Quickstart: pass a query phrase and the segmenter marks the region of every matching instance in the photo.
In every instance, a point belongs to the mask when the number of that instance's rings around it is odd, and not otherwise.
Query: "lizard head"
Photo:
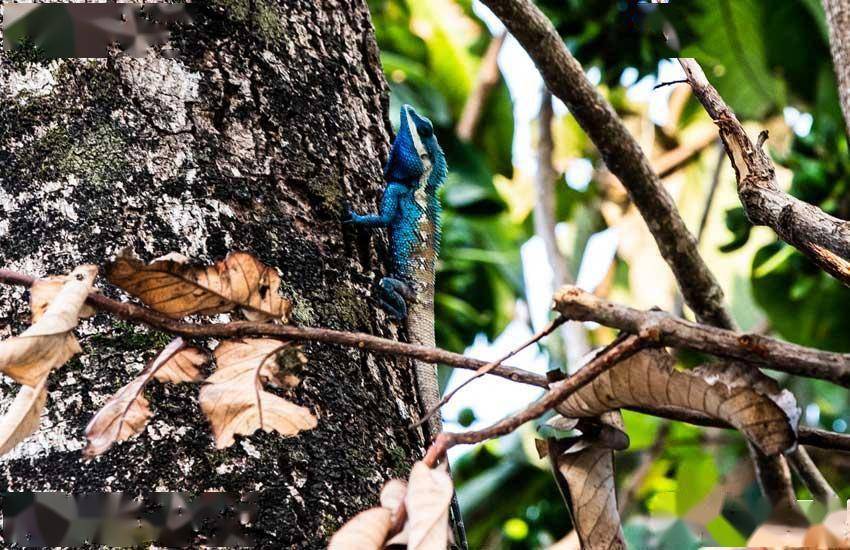
[[[420,184],[420,179],[424,174],[429,173],[427,185],[434,188],[438,187],[446,177],[447,170],[445,156],[437,141],[431,121],[417,113],[414,108],[408,105],[403,105],[400,114],[400,127],[392,146],[389,159],[385,168],[385,177],[389,180],[402,182],[414,186]]]

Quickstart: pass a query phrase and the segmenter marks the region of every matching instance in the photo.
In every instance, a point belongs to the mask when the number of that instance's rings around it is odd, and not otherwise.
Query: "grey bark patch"
[[[5,101],[11,93],[6,84],[0,114],[0,265],[35,275],[62,272],[84,261],[101,264],[122,247],[130,246],[149,259],[175,250],[209,262],[234,249],[248,250],[281,270],[284,293],[295,301],[295,321],[394,337],[395,333],[367,297],[373,281],[379,279],[381,264],[367,245],[339,223],[343,198],[374,206],[382,189],[381,166],[387,154],[387,97],[365,1],[347,0],[321,6],[310,2],[291,2],[280,17],[280,40],[267,41],[249,22],[226,18],[222,10],[205,6],[196,26],[175,29],[171,39],[178,56],[173,59],[66,61],[50,69],[53,82],[47,93],[26,95],[25,101]],[[0,463],[0,490],[118,491],[189,490],[261,491],[259,519],[250,532],[263,546],[322,549],[328,536],[345,520],[375,501],[383,480],[400,474],[421,451],[419,436],[408,429],[415,402],[409,363],[324,345],[306,345],[308,360],[299,388],[286,397],[311,408],[321,419],[318,428],[290,439],[260,432],[217,452],[197,404],[197,387],[151,384],[148,394],[155,416],[142,436],[116,445],[93,463],[83,464],[79,450],[85,425],[109,394],[128,382],[163,342],[164,336],[98,316],[80,327],[85,354],[52,375],[43,432],[45,444]],[[21,288],[0,288],[0,324],[17,333],[25,326],[29,314]],[[9,384],[0,386],[0,402],[8,402],[14,390]],[[1,62],[0,84],[17,70]],[[110,297],[117,291],[101,285]],[[157,97],[157,85],[168,92]]]

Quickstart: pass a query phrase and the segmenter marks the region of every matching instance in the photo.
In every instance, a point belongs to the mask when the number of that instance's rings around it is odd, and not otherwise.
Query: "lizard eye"
[[[430,138],[433,134],[433,128],[430,124],[426,124],[419,128],[419,132],[422,137],[426,138]]]

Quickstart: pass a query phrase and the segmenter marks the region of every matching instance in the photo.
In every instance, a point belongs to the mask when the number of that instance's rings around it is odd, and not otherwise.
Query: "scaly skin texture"
[[[431,121],[418,115],[412,107],[406,105],[401,108],[401,124],[384,171],[387,186],[384,192],[380,212],[372,215],[351,214],[350,223],[366,227],[388,227],[393,256],[394,274],[381,280],[382,301],[388,312],[398,320],[406,320],[409,337],[412,343],[435,347],[434,314],[434,297],[435,265],[440,243],[440,208],[437,192],[448,174],[445,157],[434,135]],[[419,361],[414,361],[419,396],[425,411],[431,410],[440,399],[435,366]],[[429,419],[428,430],[432,441],[442,429],[439,413]]]

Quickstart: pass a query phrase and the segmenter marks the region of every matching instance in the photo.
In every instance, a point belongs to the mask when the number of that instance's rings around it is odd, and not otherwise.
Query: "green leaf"
[[[468,427],[475,422],[476,416],[474,410],[468,407],[466,407],[459,412],[458,421],[463,427]]]
[[[694,506],[699,503],[711,492],[718,480],[718,473],[716,464],[713,456],[707,453],[702,453],[698,456],[688,458],[679,463],[677,468],[676,479],[678,489],[676,493],[676,512],[679,517],[683,516]]]
[[[659,418],[627,410],[622,410],[622,417],[630,442],[629,450],[633,451],[637,451],[651,447],[655,440],[661,420]]]
[[[752,226],[746,216],[744,209],[741,207],[736,207],[725,211],[725,223],[727,228],[733,235],[732,240],[718,248],[723,252],[728,253],[734,251],[746,245],[751,234]]]
[[[785,104],[785,91],[783,82],[772,74],[767,63],[766,40],[764,26],[765,12],[775,8],[772,3],[767,4],[758,0],[694,0],[677,10],[669,10],[679,17],[675,27],[685,26],[697,30],[698,36],[693,42],[683,47],[679,57],[695,57],[703,67],[720,94],[739,116],[746,118],[759,118]]]
[[[706,529],[719,546],[730,547],[742,547],[746,546],[747,539],[732,525],[721,515],[719,515],[706,524]]]

